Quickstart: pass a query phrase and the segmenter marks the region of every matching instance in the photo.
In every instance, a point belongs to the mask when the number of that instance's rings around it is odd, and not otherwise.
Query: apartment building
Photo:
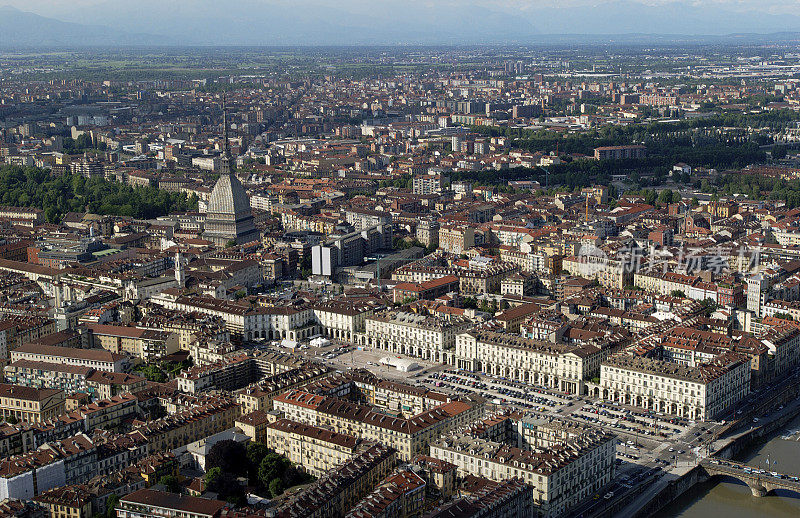
[[[546,449],[526,450],[486,439],[451,434],[431,444],[431,456],[455,464],[462,476],[472,475],[498,481],[517,478],[533,487],[533,498],[537,516],[546,517],[563,516],[573,507],[599,490],[613,479],[616,450],[616,439],[613,435],[598,430],[590,434],[584,434],[564,443],[552,446]]]
[[[376,444],[348,461],[337,469],[330,472],[305,489],[294,494],[276,510],[276,518],[323,518],[333,516],[342,516],[367,494],[396,467],[397,455],[393,449],[382,444]],[[133,518],[135,517],[121,517],[117,518]]]
[[[120,325],[98,324],[90,323],[86,325],[91,337],[92,344],[96,347],[120,354],[127,354],[147,362],[153,361],[178,351],[180,347],[179,334],[167,331]]]
[[[624,145],[620,146],[611,146],[599,147],[594,149],[594,158],[597,160],[614,160],[637,159],[644,158],[646,155],[646,146],[640,145]]]
[[[147,379],[141,376],[125,373],[113,373],[104,371],[94,370],[86,379],[86,391],[101,399],[108,399],[123,393],[134,393],[145,388],[147,384]]]
[[[381,379],[365,369],[350,369],[346,374],[337,372],[325,377],[316,379],[300,387],[301,390],[318,395],[340,397],[349,399],[365,405],[376,406],[394,414],[400,414],[407,417],[422,413],[457,399],[453,396],[412,385]]]
[[[469,267],[464,269],[458,273],[459,281],[459,289],[462,295],[468,295],[485,294],[490,293],[495,294],[500,293],[503,280],[519,271],[520,267],[513,263],[493,261],[487,264],[474,260],[469,262]]]
[[[438,239],[438,244],[439,248],[447,252],[459,255],[465,252],[466,250],[475,246],[475,229],[471,226],[459,224],[448,224],[441,224],[439,228]]]
[[[356,504],[344,518],[362,518],[384,516],[394,516],[400,518],[411,518],[420,516],[425,506],[426,484],[424,478],[409,469],[400,469],[388,477],[376,488]]]
[[[431,219],[422,219],[417,222],[415,232],[415,236],[419,242],[428,247],[434,245],[438,245],[439,231],[440,226],[438,221]]]
[[[536,288],[536,277],[528,273],[520,272],[509,276],[502,280],[500,293],[503,295],[510,295],[520,297],[534,295]]]
[[[120,499],[116,507],[117,518],[217,518],[227,503],[222,501],[147,489],[140,489]]]
[[[150,451],[172,450],[223,431],[233,426],[235,420],[240,414],[238,405],[229,398],[221,396],[215,396],[205,401],[186,409],[158,419],[146,422],[136,422],[131,431],[140,433],[147,442]]]
[[[599,285],[608,288],[617,289],[621,289],[633,283],[634,273],[631,268],[625,268],[623,263],[620,259],[606,257],[603,253],[597,255],[587,254],[576,257],[572,256],[564,257],[562,261],[562,268],[572,275],[588,279],[597,280]]]
[[[36,362],[52,363],[92,368],[97,370],[111,372],[124,372],[128,370],[129,358],[128,354],[119,354],[101,349],[87,349],[44,345],[40,344],[24,344],[11,352],[11,361],[16,362],[20,360],[26,360]]]
[[[272,402],[275,397],[287,390],[326,376],[331,372],[328,367],[316,364],[310,364],[297,369],[277,373],[239,390],[235,393],[236,401],[240,405],[242,413],[247,413],[255,411],[267,411],[272,410],[273,406]]]
[[[345,219],[347,223],[353,226],[357,232],[377,226],[391,226],[392,222],[391,213],[352,208],[345,210]]]
[[[88,436],[79,434],[62,440],[44,444],[40,448],[21,455],[6,458],[0,461],[0,501],[9,498],[27,500],[54,488],[67,485],[67,480],[71,483],[79,483],[87,481],[93,476],[97,458],[97,449]]]
[[[217,362],[191,367],[180,372],[176,378],[178,389],[183,392],[194,394],[210,390],[234,390],[251,381],[253,377],[254,366],[252,358],[243,351],[233,356],[227,357]]]
[[[25,386],[0,383],[0,413],[4,419],[13,419],[32,423],[50,420],[64,413],[65,409],[64,393],[62,390],[45,388],[39,389]]]
[[[450,275],[434,279],[417,284],[413,283],[399,283],[393,289],[393,301],[396,303],[405,303],[415,300],[432,300],[452,292],[458,292],[460,283],[459,278]]]
[[[332,300],[317,303],[312,306],[314,317],[321,327],[324,336],[343,341],[352,342],[355,338],[356,334],[364,331],[367,317],[373,314],[377,306],[373,304]]]
[[[484,330],[477,330],[457,335],[455,351],[449,363],[459,368],[512,379],[525,383],[552,388],[571,394],[583,394],[585,385],[585,381],[599,373],[602,351],[593,345],[575,345],[555,343],[531,339],[517,335]]]
[[[366,318],[365,331],[356,341],[361,345],[375,348],[398,354],[402,354],[441,363],[446,353],[454,348],[456,335],[471,327],[472,322],[464,317],[454,316],[448,319],[432,315],[399,310],[389,310]]]
[[[288,419],[304,423],[328,428],[340,433],[350,434],[366,440],[378,441],[395,449],[402,460],[410,460],[415,454],[426,453],[427,445],[441,434],[472,421],[482,413],[483,401],[476,399],[465,401],[452,401],[408,418],[395,417],[379,412],[374,411],[371,407],[335,397],[321,396],[298,390],[290,390],[274,399],[274,408]]]
[[[412,193],[421,195],[440,194],[450,185],[450,179],[446,175],[436,174],[423,174],[413,176],[412,183]]]
[[[285,456],[294,463],[302,466],[304,470],[316,477],[322,476],[332,469],[344,463],[372,444],[361,440],[355,436],[336,432],[310,425],[286,419],[280,419],[267,425],[265,429],[265,444],[269,444],[274,451]]]
[[[192,343],[203,340],[211,340],[230,341],[230,334],[226,328],[225,322],[220,318],[206,315],[190,314],[171,310],[155,305],[148,305],[142,309],[143,315],[138,322],[138,326],[142,328],[161,330],[179,334],[179,349],[184,350],[189,350]]]
[[[615,355],[602,363],[599,388],[595,389],[595,396],[629,405],[697,420],[712,419],[726,411],[749,394],[751,372],[749,358],[736,353],[729,352],[719,355],[710,361],[694,367],[641,356]]]
[[[26,315],[24,316],[13,316],[0,321],[0,355],[0,359],[8,358],[9,352],[18,348],[24,344],[34,342],[56,331],[56,321],[43,315]]]
[[[425,517],[428,518],[450,518],[456,516],[460,518],[528,518],[536,515],[537,509],[533,502],[532,487],[519,479],[511,479],[500,482],[496,482],[483,478],[469,476],[464,479],[464,496],[437,508]]]
[[[139,411],[137,396],[127,393],[119,394],[107,399],[102,399],[82,406],[76,411],[77,415],[82,417],[84,422],[84,430],[88,432],[97,428],[108,429],[116,428],[126,420],[136,417]]]
[[[51,489],[41,494],[32,500],[48,509],[50,518],[92,518],[92,506],[94,495],[85,487],[74,485],[70,485]]]
[[[5,380],[12,384],[21,385],[34,388],[48,388],[61,390],[68,394],[87,391],[86,381],[90,374],[97,371],[89,367],[22,360],[18,360],[4,367]]]
[[[262,410],[256,410],[240,416],[235,421],[235,427],[240,430],[249,437],[251,441],[266,444],[267,440],[267,428],[270,423],[274,422],[277,418]]]
[[[319,327],[314,319],[314,313],[310,307],[280,306],[253,306],[206,296],[174,296],[167,294],[151,297],[151,301],[170,309],[185,312],[194,312],[219,317],[226,323],[231,334],[247,340],[265,339],[270,340],[287,339],[299,341],[319,333]]]

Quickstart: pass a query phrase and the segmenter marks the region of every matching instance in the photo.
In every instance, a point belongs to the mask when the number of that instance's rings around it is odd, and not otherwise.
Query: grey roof
[[[207,211],[210,215],[216,213],[238,215],[247,214],[251,213],[251,210],[249,198],[241,182],[233,174],[222,174],[217,182],[211,194]]]

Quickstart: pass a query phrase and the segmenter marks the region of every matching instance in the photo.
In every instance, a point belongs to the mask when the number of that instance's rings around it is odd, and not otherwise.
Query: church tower
[[[184,264],[182,256],[179,250],[175,256],[175,278],[178,284],[179,288],[184,288],[186,283],[185,274]]]

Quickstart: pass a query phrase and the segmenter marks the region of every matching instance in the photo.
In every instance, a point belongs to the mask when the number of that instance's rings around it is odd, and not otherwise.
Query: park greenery
[[[752,174],[732,174],[720,177],[710,187],[710,191],[719,196],[730,196],[736,194],[746,195],[751,199],[760,200],[783,201],[789,209],[800,206],[800,179],[785,180],[781,178]]]
[[[96,147],[94,144],[90,136],[84,133],[74,139],[68,136],[63,139],[63,152],[67,154],[76,154],[91,150],[96,150],[103,151],[107,148],[105,143],[99,143]]]
[[[236,504],[244,502],[244,487],[240,481],[246,480],[249,486],[255,488],[259,495],[273,498],[282,494],[285,490],[294,486],[311,482],[314,478],[300,470],[285,457],[275,452],[262,443],[250,442],[246,445],[232,440],[223,440],[213,446],[206,457],[206,470],[205,480],[207,489],[217,493],[221,499]]]
[[[191,367],[193,364],[191,358],[180,362],[172,361],[164,361],[156,363],[140,363],[133,368],[134,373],[144,377],[149,381],[160,383],[164,383],[175,377],[181,371]]]
[[[67,212],[86,212],[104,215],[113,215],[149,219],[175,212],[197,210],[197,199],[195,195],[188,196],[184,193],[172,193],[152,187],[136,187],[99,178],[88,179],[80,175],[67,173],[59,176],[52,176],[48,170],[32,167],[4,166],[0,168],[0,204],[10,206],[33,207],[43,209],[46,221],[53,223],[59,222]]]
[[[625,175],[641,187],[662,185],[669,178],[673,164],[681,162],[708,169],[741,168],[750,164],[767,162],[767,153],[760,147],[775,144],[769,134],[795,123],[800,117],[792,109],[753,113],[710,113],[705,116],[669,122],[607,126],[576,133],[563,133],[537,128],[474,126],[472,130],[486,136],[507,138],[513,148],[519,148],[532,152],[550,153],[557,152],[564,162],[546,168],[520,168],[498,171],[465,171],[454,174],[451,180],[466,180],[488,185],[499,185],[511,180],[537,180],[543,185],[561,185],[573,188],[596,183],[609,184],[612,175]],[[640,144],[647,146],[647,157],[641,159],[597,161],[580,159],[581,156],[591,157],[595,147]],[[786,156],[786,146],[775,145],[771,157],[778,161]],[[762,128],[765,132],[748,130],[744,128]]]
[[[177,476],[171,474],[162,476],[159,480],[159,484],[163,485],[168,492],[176,493],[180,493],[182,489],[181,483]]]

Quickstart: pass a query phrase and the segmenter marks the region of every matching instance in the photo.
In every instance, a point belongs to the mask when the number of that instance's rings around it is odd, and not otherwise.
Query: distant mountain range
[[[651,6],[631,0],[599,0],[596,5],[584,7],[513,8],[496,1],[488,8],[477,0],[340,0],[336,2],[321,0],[240,0],[233,2],[214,0],[184,0],[177,2],[158,0],[106,0],[88,7],[65,6],[60,12],[56,6],[45,17],[8,7],[0,7],[0,46],[166,45],[325,45],[530,44],[597,42],[669,42],[765,39],[759,35],[784,32],[780,39],[795,39],[800,27],[800,15],[775,15],[759,11],[740,11],[680,2]]]
[[[132,34],[100,25],[91,25],[67,22],[26,12],[4,5],[0,10],[0,47],[55,47],[129,45],[143,45],[152,40],[151,36]]]

